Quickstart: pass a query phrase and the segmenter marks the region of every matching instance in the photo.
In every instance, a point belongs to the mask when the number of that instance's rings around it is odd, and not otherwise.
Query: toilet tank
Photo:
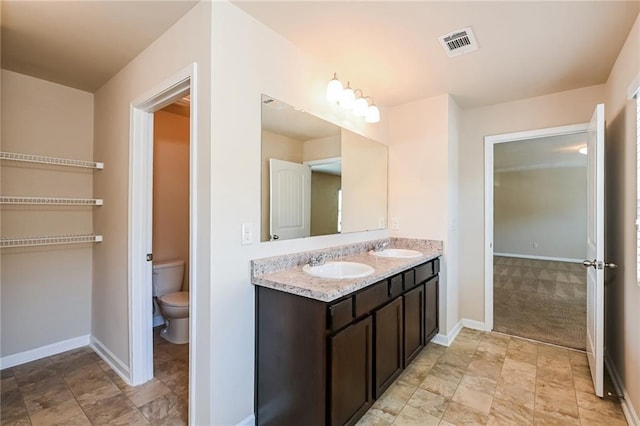
[[[153,296],[155,297],[170,293],[181,291],[182,287],[184,272],[184,260],[172,260],[170,261],[154,262],[152,269],[153,269],[153,276],[152,280],[153,284]]]

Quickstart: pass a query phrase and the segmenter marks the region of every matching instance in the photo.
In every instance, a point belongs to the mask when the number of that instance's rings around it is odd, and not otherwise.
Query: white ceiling
[[[361,89],[379,104],[389,106],[446,93],[451,93],[461,107],[488,105],[604,83],[640,9],[640,1],[627,2],[607,1],[538,1],[532,2],[498,1],[491,2],[427,1],[295,1],[289,2],[267,1],[238,1],[234,3],[314,57],[332,67],[342,81],[350,80],[352,87]],[[478,51],[448,59],[437,37],[468,26],[472,27],[480,47]]]
[[[2,0],[1,5],[2,26],[1,30],[2,68],[87,91],[94,92],[155,40],[198,2],[193,0],[147,1],[36,1]]]
[[[579,153],[579,149],[586,146],[586,133],[532,139],[520,141],[494,144],[494,171],[503,172],[550,168],[573,167],[587,167],[587,156]]]
[[[277,1],[234,2],[240,7],[299,46],[303,50],[334,69],[343,81],[349,80],[381,105],[390,106],[449,92],[462,107],[486,105],[604,83],[640,8],[640,1],[565,1],[515,2],[391,1],[357,1]],[[146,1],[38,1],[4,0],[2,4],[2,67],[11,70],[88,91],[96,90],[196,4],[194,0]],[[472,27],[480,47],[478,51],[453,58],[447,58],[436,37],[467,26]]]
[[[270,132],[286,136],[297,140],[304,141],[340,135],[341,131],[340,127],[336,125],[293,107],[283,102],[277,100],[262,94],[262,128]]]

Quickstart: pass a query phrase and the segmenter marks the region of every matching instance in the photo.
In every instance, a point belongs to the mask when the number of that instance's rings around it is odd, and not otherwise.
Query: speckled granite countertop
[[[373,284],[397,273],[442,255],[442,241],[395,238],[379,240],[369,241],[361,243],[262,259],[256,259],[251,262],[251,275],[253,284],[278,290],[326,302],[332,301]],[[310,276],[302,271],[302,267],[309,262],[309,258],[320,253],[327,255],[327,261],[342,261],[357,262],[369,265],[374,268],[374,273],[366,277],[353,279],[325,279]],[[389,248],[401,248],[417,250],[423,253],[422,257],[410,259],[398,259],[377,257],[368,253],[377,242],[390,242]]]

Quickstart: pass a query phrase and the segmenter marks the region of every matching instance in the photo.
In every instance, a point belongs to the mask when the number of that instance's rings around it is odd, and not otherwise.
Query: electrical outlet
[[[253,242],[253,236],[252,223],[243,223],[241,227],[241,244],[244,245],[252,244]]]
[[[397,217],[393,217],[392,220],[391,228],[394,230],[399,230],[400,228],[399,224],[399,220]]]
[[[538,248],[538,244],[537,242],[533,242],[532,246],[534,249]]]
[[[386,227],[386,221],[384,217],[379,217],[378,220],[378,229],[385,229]]]

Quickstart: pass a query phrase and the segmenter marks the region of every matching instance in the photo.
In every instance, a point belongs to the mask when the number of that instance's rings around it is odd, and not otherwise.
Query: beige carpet
[[[582,264],[494,256],[494,330],[508,334],[577,349],[584,350],[586,335],[586,272]]]

